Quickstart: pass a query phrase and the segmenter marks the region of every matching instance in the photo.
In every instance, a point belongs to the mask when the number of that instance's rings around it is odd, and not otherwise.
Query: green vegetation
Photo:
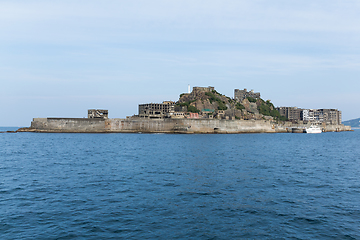
[[[223,101],[219,98],[217,96],[216,97],[214,93],[217,93],[214,89],[211,94],[211,92],[207,92],[204,94],[210,97],[209,99],[210,103],[217,101],[215,102],[217,102],[219,106],[218,105],[218,110],[227,110],[227,108],[224,101]]]
[[[201,111],[196,108],[196,107],[189,105],[187,109],[188,112],[197,113],[199,113]]]
[[[234,108],[238,110],[242,110],[246,107],[240,103],[235,101],[229,97],[226,96],[219,93],[215,89],[209,92],[205,92],[206,98],[197,97],[203,105],[207,98],[211,104],[216,102],[218,106],[216,110],[226,110],[229,108],[225,105],[228,103]],[[287,121],[288,119],[280,115],[280,114],[275,108],[273,104],[269,101],[264,101],[263,99],[259,98],[247,97],[248,101],[252,103],[256,103],[259,113],[265,116],[269,116],[273,117],[276,121]],[[198,113],[201,111],[195,107],[190,104],[198,100],[194,98],[194,100],[181,103],[177,103],[178,106],[186,106],[188,112]],[[180,98],[184,96],[187,93],[180,94]],[[245,119],[252,118],[246,115],[245,114]],[[263,119],[267,119],[264,116]]]
[[[189,101],[182,103],[177,103],[177,105],[184,106],[188,107],[187,108],[188,113],[189,112],[198,113],[201,111],[195,107],[190,105],[191,103],[197,101],[195,100],[191,100],[193,101]]]
[[[236,109],[241,110],[246,108],[239,102],[237,104],[236,102],[236,106],[235,104]]]
[[[280,113],[275,109],[273,110],[272,110],[270,114],[271,114],[270,116],[274,117],[274,119],[282,121],[287,121],[289,120],[285,117],[280,115]]]
[[[247,98],[249,101],[250,102],[254,103],[258,100],[256,98],[248,97]]]
[[[280,116],[279,120],[282,121],[289,121],[287,120],[289,119],[284,116]]]
[[[234,102],[233,101],[230,97],[227,97],[227,98],[229,102],[230,103]]]
[[[213,95],[214,94],[219,94],[217,95],[223,96],[223,94],[221,94],[215,90],[212,90]]]
[[[271,116],[275,119],[282,121],[287,121],[287,118],[283,116],[281,116],[279,112],[275,109],[274,105],[269,101],[267,101],[265,102],[264,100],[260,99],[261,103],[258,107],[259,113],[263,115],[270,116]]]
[[[214,101],[222,101],[220,99],[216,97],[213,93],[207,92],[204,94],[210,97],[209,100],[212,105],[213,100]]]
[[[195,100],[191,100],[193,101],[189,101],[181,103],[176,103],[176,105],[185,106],[189,107],[191,103],[197,101]]]
[[[271,112],[272,110],[271,106],[270,106],[262,101],[261,103],[262,104],[258,106],[259,113],[267,116],[271,116]]]
[[[222,102],[218,102],[219,106],[218,105],[218,110],[227,110],[227,109],[226,105]]]

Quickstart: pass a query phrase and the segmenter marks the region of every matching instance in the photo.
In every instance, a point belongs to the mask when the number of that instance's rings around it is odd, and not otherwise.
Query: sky
[[[0,0],[0,108],[2,115],[0,126],[30,126],[33,117],[87,117],[87,109],[109,109],[109,118],[124,118],[138,113],[138,104],[168,100],[177,101],[181,93],[187,92],[188,86],[214,86],[218,92],[233,97],[234,89],[254,89],[265,100],[271,100],[275,106],[294,106],[304,108],[334,108],[342,111],[343,121],[360,117],[359,107],[360,99],[360,0],[311,0],[299,1],[277,0],[170,0],[107,0],[103,1],[87,0],[70,1],[66,0],[26,0]]]

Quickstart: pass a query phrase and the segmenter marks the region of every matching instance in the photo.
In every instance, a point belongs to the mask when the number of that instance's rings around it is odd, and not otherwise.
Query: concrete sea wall
[[[111,132],[140,132],[149,133],[153,132],[176,133],[247,133],[252,132],[256,133],[265,132],[275,132],[274,125],[267,121],[255,121],[235,120],[203,119],[159,119],[155,120],[141,119],[128,120],[120,119],[110,119],[106,121],[106,128]]]
[[[264,120],[236,120],[214,119],[143,119],[139,118],[119,119],[100,119],[78,118],[34,118],[29,128],[24,128],[17,130],[20,132],[62,132],[85,133],[113,133],[117,132],[124,133],[134,133],[138,132],[149,133],[264,133],[287,132],[295,132],[293,128],[304,128],[304,126],[288,123],[284,125],[279,125],[272,121]],[[323,127],[323,131],[351,131],[350,127],[342,125],[327,125]]]
[[[101,119],[77,118],[34,118],[29,129],[40,132],[102,132],[106,131],[105,128],[105,120]]]

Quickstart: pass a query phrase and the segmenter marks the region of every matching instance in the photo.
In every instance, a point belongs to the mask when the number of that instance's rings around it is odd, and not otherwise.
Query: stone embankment
[[[155,133],[264,133],[297,132],[292,129],[303,129],[308,125],[300,125],[288,123],[284,124],[277,124],[276,122],[267,120],[236,120],[214,119],[153,119],[130,118],[128,119],[100,119],[78,118],[34,118],[29,128],[21,128],[16,131],[21,132],[48,132],[71,133]],[[338,125],[322,125],[323,132],[338,131],[351,131],[350,126]]]

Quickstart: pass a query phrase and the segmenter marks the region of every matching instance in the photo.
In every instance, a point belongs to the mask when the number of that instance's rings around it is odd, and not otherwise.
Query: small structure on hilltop
[[[245,99],[249,97],[256,99],[258,99],[260,98],[260,94],[259,92],[255,93],[254,90],[249,91],[248,92],[246,88],[243,90],[235,89],[234,92],[234,99],[241,102]]]
[[[215,88],[211,86],[207,87],[193,87],[193,91],[198,91],[207,92],[211,92],[215,90]]]
[[[108,119],[108,110],[94,109],[89,109],[88,112],[88,118],[93,118]]]

